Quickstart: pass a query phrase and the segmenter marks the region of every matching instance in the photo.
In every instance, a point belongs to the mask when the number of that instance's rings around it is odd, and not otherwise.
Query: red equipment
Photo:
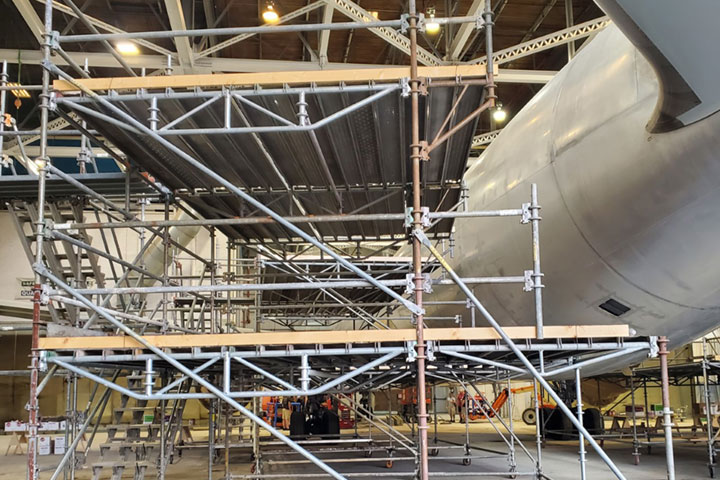
[[[417,393],[417,387],[408,387],[401,390],[401,398],[400,403],[403,405],[417,405],[418,396]],[[431,392],[431,387],[426,387],[426,403],[429,405],[431,402],[432,393]]]
[[[468,401],[468,416],[470,420],[476,420],[480,419],[493,418],[498,410],[508,401],[510,391],[512,394],[533,391],[533,385],[512,389],[504,388],[491,404],[492,408],[486,398],[481,394],[476,395]],[[465,391],[461,391],[458,395],[457,400],[457,405],[460,412],[460,416],[464,421],[465,401]],[[541,408],[549,407],[554,408],[552,404],[546,404],[541,402]]]

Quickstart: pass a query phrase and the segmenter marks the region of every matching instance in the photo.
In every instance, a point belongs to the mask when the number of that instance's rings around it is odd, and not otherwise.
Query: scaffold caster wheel
[[[386,463],[386,468],[389,469],[393,468],[393,463],[395,463],[391,460],[387,460]]]
[[[256,473],[256,466],[254,463],[251,467],[250,472],[252,474]]]
[[[715,478],[715,466],[713,465],[709,465],[709,474],[710,478]]]
[[[640,455],[638,454],[633,454],[634,460],[633,462],[636,466],[640,464]]]
[[[468,466],[471,465],[471,458],[463,458],[462,463],[464,466]]]
[[[373,451],[371,450],[365,450],[364,453],[365,458],[368,458],[372,457]]]
[[[428,451],[429,455],[435,457],[433,456],[438,456],[439,452],[439,449],[437,448],[433,448]]]

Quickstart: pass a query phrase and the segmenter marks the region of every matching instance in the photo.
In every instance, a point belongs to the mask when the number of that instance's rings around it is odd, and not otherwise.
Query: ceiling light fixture
[[[436,11],[434,7],[429,7],[427,10],[427,18],[425,22],[425,30],[427,34],[434,35],[440,31],[440,25],[435,19],[435,11]]]
[[[279,16],[277,12],[274,8],[273,3],[268,3],[265,10],[263,11],[262,16],[263,20],[267,23],[274,23],[279,20]]]
[[[500,123],[504,122],[507,118],[507,114],[505,110],[503,110],[502,105],[501,103],[498,103],[492,113],[492,117],[495,122]]]
[[[137,55],[141,52],[135,43],[124,41],[116,43],[115,47],[118,52],[123,55]]]
[[[377,11],[369,11],[370,15],[376,19],[376,20],[379,19],[379,12]]]

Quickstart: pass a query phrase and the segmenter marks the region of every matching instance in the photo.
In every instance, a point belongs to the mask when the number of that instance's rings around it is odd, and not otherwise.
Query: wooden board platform
[[[276,332],[184,335],[155,335],[143,337],[153,345],[162,348],[208,348],[229,346],[294,345],[342,344],[358,344],[412,341],[416,339],[415,329],[393,329],[391,330],[375,330]],[[129,336],[105,336],[103,337],[48,337],[39,339],[39,350],[124,350],[145,348]],[[578,326],[544,326],[544,339],[605,338],[628,337],[631,331],[627,325],[582,325]],[[493,328],[487,327],[475,328],[429,328],[425,330],[425,339],[432,341],[481,341],[496,340],[500,338]],[[506,333],[513,339],[536,339],[535,327],[527,327],[505,327]]]
[[[91,90],[117,90],[162,89],[168,88],[177,89],[201,87],[201,88],[224,87],[251,87],[255,85],[271,86],[325,84],[359,84],[371,82],[393,82],[410,76],[409,67],[388,67],[386,68],[377,68],[338,70],[300,71],[248,73],[178,75],[143,77],[120,77],[81,79],[74,80],[79,84]],[[456,65],[452,66],[418,67],[418,76],[429,78],[484,77],[486,73],[485,65]],[[60,92],[77,91],[76,87],[64,80],[54,80],[53,89]]]

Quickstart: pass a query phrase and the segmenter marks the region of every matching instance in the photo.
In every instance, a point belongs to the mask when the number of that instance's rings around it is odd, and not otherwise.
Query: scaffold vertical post
[[[542,424],[544,420],[541,412],[540,401],[540,394],[537,381],[533,380],[533,388],[535,420],[536,459],[535,470],[535,476],[536,480],[541,480],[544,478],[542,472]]]
[[[660,362],[661,378],[661,383],[663,410],[663,425],[665,437],[665,443],[667,470],[667,480],[675,480],[674,456],[672,438],[672,412],[670,406],[669,385],[668,362],[667,337],[661,335],[658,340]]]
[[[508,426],[510,447],[508,457],[510,474],[516,471],[517,467],[515,448],[515,435],[513,435],[514,429],[513,409],[514,403],[512,387],[510,376],[507,380],[507,391],[508,399],[507,403],[508,419]]]
[[[28,405],[29,414],[28,419],[28,480],[37,480],[38,476],[37,454],[38,428],[38,411],[39,407],[37,390],[40,362],[38,346],[39,342],[40,312],[42,300],[42,284],[45,280],[36,270],[34,276],[31,357],[30,394]],[[40,96],[40,113],[41,117],[40,134],[40,154],[36,162],[38,169],[38,200],[37,211],[35,265],[42,265],[43,258],[45,194],[47,167],[49,160],[47,156],[47,139],[50,93],[50,73],[47,69],[43,69],[42,92]],[[52,7],[52,0],[46,0],[45,4],[43,44],[42,49],[45,62],[49,62],[51,53]]]
[[[215,285],[217,281],[216,278],[217,273],[216,258],[216,231],[215,227],[210,227],[210,284]],[[216,302],[215,304],[216,295],[213,291],[210,295],[210,333],[217,333],[218,331],[215,320],[216,312]],[[203,329],[205,332],[205,325],[204,318],[201,316],[198,321],[202,321]]]
[[[424,334],[424,317],[422,313],[424,281],[422,272],[423,264],[420,238],[413,237],[412,242],[415,302],[420,312],[415,316],[417,339],[417,355],[416,359],[417,373],[417,394],[418,404],[417,413],[419,440],[420,474],[420,480],[428,480],[429,471],[428,450],[428,436],[426,394],[425,361],[426,357]],[[420,140],[419,111],[420,80],[418,76],[417,39],[418,22],[416,0],[409,0],[410,54],[411,121],[412,203],[413,230],[423,229],[422,221],[421,198],[421,149]]]
[[[702,359],[703,381],[703,392],[706,412],[707,438],[708,443],[707,447],[708,457],[708,467],[711,478],[714,478],[715,468],[715,457],[713,444],[714,442],[714,434],[713,429],[710,388],[709,379],[709,372],[707,348],[707,342],[705,337],[702,338]]]
[[[633,443],[633,461],[635,465],[639,465],[640,461],[640,447],[638,438],[637,423],[637,417],[636,402],[635,391],[636,389],[634,381],[634,371],[632,368],[631,370],[629,379],[630,383],[631,407],[632,411],[631,416],[632,421]]]
[[[2,71],[0,74],[0,87],[4,88],[0,92],[0,158],[2,158],[4,137],[2,133],[5,127],[5,118],[6,106],[7,92],[5,88],[7,86],[8,78],[8,63],[5,59],[2,63]]]
[[[530,217],[532,233],[533,281],[537,338],[541,340],[544,336],[543,327],[544,322],[543,318],[542,295],[542,276],[540,265],[540,247],[539,234],[540,208],[538,201],[537,184],[533,183],[531,186],[531,194]]]
[[[209,399],[208,416],[208,464],[207,466],[208,470],[207,480],[212,480],[212,472],[215,453],[215,431],[216,399]]]
[[[581,369],[577,368],[575,371],[576,397],[577,420],[582,424],[583,422],[583,408],[582,397],[581,374]],[[585,439],[582,433],[578,431],[579,435],[579,451],[580,473],[580,480],[586,480],[586,462]]]

